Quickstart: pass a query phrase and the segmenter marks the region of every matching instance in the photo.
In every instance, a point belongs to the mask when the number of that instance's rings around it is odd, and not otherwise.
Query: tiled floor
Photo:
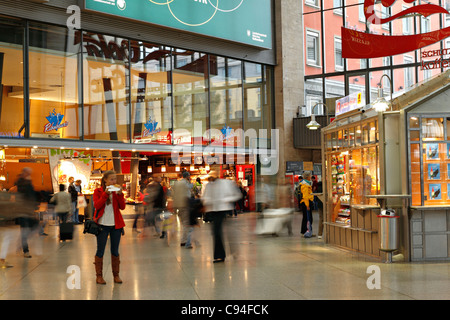
[[[299,236],[300,215],[294,215],[294,236],[288,236],[285,230],[278,237],[266,236],[255,236],[254,231],[257,220],[255,213],[248,213],[226,220],[225,232],[227,245],[227,258],[225,263],[212,264],[212,241],[210,225],[202,223],[195,233],[200,245],[192,249],[180,248],[176,229],[169,243],[152,235],[150,230],[145,230],[145,234],[131,232],[132,220],[127,220],[126,234],[121,243],[121,277],[124,283],[119,285],[113,283],[109,253],[105,254],[105,272],[106,286],[96,285],[93,262],[96,246],[95,236],[82,234],[82,225],[77,226],[74,240],[63,243],[58,240],[58,227],[51,225],[46,226],[48,237],[35,237],[30,243],[32,259],[25,259],[14,247],[7,260],[12,268],[0,269],[0,300],[16,299],[27,300],[37,299],[52,300],[108,300],[113,299],[142,300],[256,300],[355,299],[399,299],[403,300],[418,299],[450,299],[450,264],[445,262],[429,263],[400,263],[386,264],[379,260],[329,246],[317,238],[305,239]],[[375,284],[374,275],[379,275],[380,288],[369,289],[367,284]],[[80,284],[79,289],[67,285],[69,278]],[[381,271],[374,274],[367,269],[374,266]],[[71,266],[80,272],[69,273]],[[41,242],[42,254],[38,254],[39,244]]]

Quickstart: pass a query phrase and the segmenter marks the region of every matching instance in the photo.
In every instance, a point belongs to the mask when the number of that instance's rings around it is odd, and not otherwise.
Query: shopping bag
[[[80,195],[79,197],[78,195],[77,204],[77,208],[82,208],[87,207],[87,203],[85,198],[84,195]]]

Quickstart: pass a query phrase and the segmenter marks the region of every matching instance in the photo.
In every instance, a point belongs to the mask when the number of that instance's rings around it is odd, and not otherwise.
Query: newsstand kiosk
[[[328,126],[322,130],[322,151],[324,167],[325,202],[324,207],[325,242],[389,261],[390,255],[394,255],[395,261],[420,261],[449,260],[450,250],[450,105],[448,97],[450,93],[449,71],[396,95],[390,103],[390,109],[384,112],[376,112],[370,104],[340,115]],[[390,235],[386,235],[381,219],[388,219],[381,214],[383,210],[394,210],[392,216],[397,217],[395,231],[389,230]],[[394,243],[397,248],[384,248],[386,243]]]

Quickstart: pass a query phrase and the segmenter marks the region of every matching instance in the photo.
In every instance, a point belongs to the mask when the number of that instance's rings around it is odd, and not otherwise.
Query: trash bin
[[[388,263],[392,263],[392,252],[398,249],[399,216],[395,216],[395,211],[391,209],[382,210],[380,215],[378,215],[379,221],[379,233],[380,245],[379,250],[384,251],[388,253]]]

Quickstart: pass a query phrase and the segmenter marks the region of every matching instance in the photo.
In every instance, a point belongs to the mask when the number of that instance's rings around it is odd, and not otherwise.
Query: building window
[[[414,83],[414,68],[410,67],[404,69],[404,82],[405,86],[404,87],[405,89],[413,85]],[[407,64],[413,63],[413,58],[410,56],[404,56],[404,63]]]
[[[412,22],[411,18],[407,17],[402,19],[403,34],[405,35],[409,35],[412,34]],[[407,7],[403,7],[402,9],[403,11],[409,8]]]
[[[342,10],[343,0],[333,0],[333,5],[334,11],[333,9],[334,14],[341,15],[342,15]]]
[[[341,38],[337,37],[334,38],[334,42],[335,62],[335,67],[336,71],[342,71],[344,67],[344,60],[342,57],[342,42]]]
[[[364,12],[364,0],[359,0],[358,9],[358,13],[360,23],[361,22],[365,22],[366,20]]]
[[[305,4],[313,7],[317,7],[318,9],[319,5],[319,0],[305,0]]]
[[[431,22],[429,17],[427,18],[426,18],[422,16],[421,19],[421,33],[426,33],[431,31]]]
[[[307,64],[310,65],[316,66],[320,66],[319,53],[320,52],[319,47],[319,32],[311,30],[307,30],[306,35],[306,44]]]

